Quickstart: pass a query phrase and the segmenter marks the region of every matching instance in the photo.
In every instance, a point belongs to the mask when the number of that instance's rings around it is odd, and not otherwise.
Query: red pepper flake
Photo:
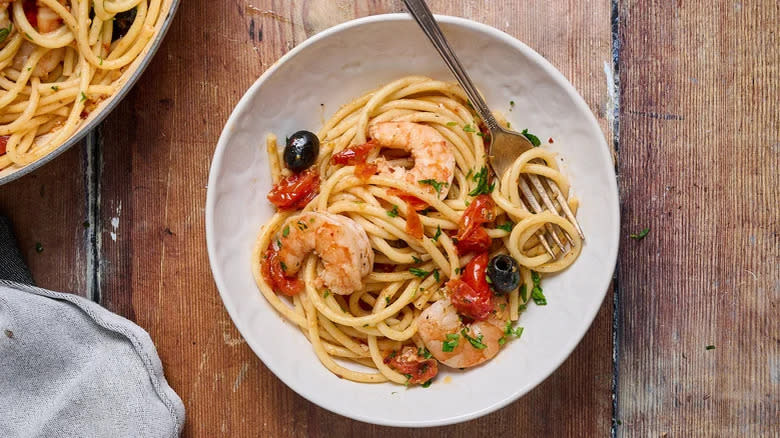
[[[549,145],[550,144],[553,144],[554,142],[553,138],[551,136],[548,140]]]

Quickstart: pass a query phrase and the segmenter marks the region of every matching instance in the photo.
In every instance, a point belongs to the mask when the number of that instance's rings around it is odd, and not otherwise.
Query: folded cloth
[[[166,381],[160,361],[149,335],[140,327],[90,301],[74,295],[55,292],[6,280],[0,280],[0,437],[175,437],[180,434],[185,416],[183,403]],[[8,251],[0,250],[0,264],[8,263]],[[15,278],[24,279],[24,275],[17,273]],[[4,240],[0,234],[0,247]]]

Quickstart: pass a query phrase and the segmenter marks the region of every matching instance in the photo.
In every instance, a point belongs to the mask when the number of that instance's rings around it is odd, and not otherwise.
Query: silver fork
[[[488,147],[488,162],[497,178],[508,170],[519,155],[534,147],[524,135],[500,126],[448,43],[430,10],[424,0],[404,0],[406,7],[434,46],[466,93],[473,107],[489,129],[491,142]],[[521,192],[528,205],[522,205],[529,211],[540,213],[546,209],[560,216],[561,214],[554,204],[546,187],[537,175],[525,175],[544,205],[540,205],[533,191],[524,178],[519,181]],[[545,228],[547,232],[538,231],[537,236],[545,249],[551,256],[557,257],[548,240],[548,235],[560,249],[559,256],[568,252],[568,248],[561,240],[558,232],[568,240],[569,236],[560,228],[547,224]],[[567,219],[575,226],[580,237],[584,239],[584,235],[560,188],[552,181],[548,181],[545,177],[546,182]]]

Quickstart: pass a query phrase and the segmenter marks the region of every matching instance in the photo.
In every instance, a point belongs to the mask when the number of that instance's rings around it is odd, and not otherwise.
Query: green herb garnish
[[[426,359],[431,359],[432,357],[432,355],[427,348],[423,347],[419,347],[421,348],[418,348],[418,355],[421,356]]]
[[[447,187],[449,184],[446,182],[440,182],[433,179],[424,179],[426,180],[421,180],[417,181],[421,184],[424,184],[432,186],[435,190],[438,196],[441,194],[441,190],[443,187]]]
[[[461,335],[470,342],[472,346],[477,349],[484,349],[488,347],[483,343],[482,344],[483,335],[480,335],[476,338],[469,336],[465,328],[461,330]]]
[[[430,379],[421,385],[423,388],[427,388],[431,386],[432,382],[432,379]]]
[[[423,262],[423,260],[422,259],[415,256],[412,256],[413,260],[415,264],[419,264]]]
[[[499,338],[498,343],[500,345],[504,345],[506,342],[506,338],[503,336]]]
[[[442,234],[442,230],[441,230],[440,226],[437,226],[437,229],[435,234],[433,238],[431,239],[434,241],[438,241],[438,239],[441,235]]]
[[[512,322],[511,321],[507,321],[504,332],[505,335],[512,335],[518,338],[523,334],[524,328],[522,327],[513,328],[512,326]]]
[[[446,124],[448,127],[452,127],[457,126],[457,122],[456,122],[452,121],[454,122],[449,122]]]
[[[50,87],[54,92],[55,90],[55,92],[59,90],[59,87],[55,85],[56,86],[52,86]]]
[[[327,298],[330,294],[330,291],[326,289],[324,292],[323,297],[323,298]]]
[[[520,133],[523,135],[531,142],[534,147],[536,147],[540,146],[541,142],[538,137],[528,132],[527,128]]]
[[[289,235],[290,229],[289,230],[289,225],[288,225],[284,227],[282,234],[285,238]]]
[[[453,352],[454,348],[458,346],[459,342],[459,334],[446,334],[446,340],[442,344],[442,352]]]
[[[87,100],[87,96],[86,95],[82,90],[81,95],[81,100],[82,102],[86,100]]]
[[[282,271],[286,272],[287,268],[286,264],[283,262],[281,261],[279,262],[281,267]]]
[[[637,234],[632,234],[629,236],[633,239],[637,240],[641,240],[645,238],[649,233],[650,232],[650,228],[645,228],[642,230]]]
[[[510,221],[509,221],[497,226],[496,228],[499,229],[503,230],[507,232],[511,232],[514,225],[514,223]]]
[[[483,194],[491,194],[495,186],[495,183],[491,184],[489,182],[489,178],[488,171],[487,167],[483,166],[479,172],[472,177],[472,180],[478,184],[469,194],[471,196],[477,196]]]
[[[387,296],[385,297],[386,305],[389,305],[390,304],[390,300],[391,301],[389,296]]]
[[[476,129],[469,124],[467,124],[463,126],[463,130],[468,133],[473,133],[477,132]]]
[[[387,215],[390,217],[394,218],[399,216],[399,212],[398,207],[397,205],[393,205],[393,207],[391,210],[387,211]]]
[[[433,271],[433,275],[435,279],[437,282],[440,281],[440,274],[438,269],[436,269]]]
[[[422,278],[428,275],[430,273],[429,272],[422,269],[416,268],[410,268],[409,271],[414,275],[418,277]]]
[[[0,43],[4,42],[10,34],[12,31],[13,27],[13,23],[11,22],[7,28],[4,28],[0,29]]]

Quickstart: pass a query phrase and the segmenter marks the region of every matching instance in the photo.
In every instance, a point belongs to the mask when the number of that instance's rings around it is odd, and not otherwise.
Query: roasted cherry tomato
[[[418,349],[406,345],[400,353],[393,351],[384,359],[384,363],[399,372],[409,376],[409,384],[419,384],[427,382],[436,376],[438,372],[438,363],[434,358],[427,359],[420,355]]]
[[[409,204],[415,211],[420,211],[424,210],[429,206],[426,202],[404,191],[394,188],[388,188],[388,194],[392,195],[397,196]]]
[[[474,251],[475,252],[485,251],[490,247],[492,240],[482,226],[485,223],[492,222],[495,218],[495,203],[489,195],[478,195],[471,203],[464,212],[459,224],[458,234],[456,236],[458,249],[461,254]]]
[[[6,153],[7,147],[7,143],[10,136],[0,136],[0,155],[2,155]]]
[[[492,288],[497,295],[502,295],[512,291],[518,287],[520,283],[520,271],[519,266],[515,259],[507,255],[501,254],[493,257],[488,264],[487,270],[487,274],[491,281]]]
[[[28,21],[33,27],[37,29],[38,25],[37,21],[38,9],[36,0],[24,0],[23,4],[23,10]]]
[[[331,164],[340,165],[355,165],[361,163],[365,163],[369,153],[377,147],[377,143],[373,140],[363,144],[351,146],[332,156],[331,159]]]
[[[315,162],[319,152],[320,143],[318,138],[315,134],[308,131],[297,131],[288,138],[285,147],[283,156],[286,166],[294,172],[300,172],[310,167]]]
[[[319,176],[315,170],[310,169],[303,172],[285,178],[275,185],[267,196],[270,202],[281,209],[301,209],[317,195],[320,182]]]
[[[267,250],[261,265],[263,277],[276,293],[280,293],[287,296],[293,296],[299,293],[303,290],[303,283],[296,277],[286,277],[285,270],[278,256],[278,251],[272,243]]]
[[[461,272],[461,279],[479,294],[490,294],[490,287],[486,279],[486,273],[488,266],[488,253],[486,252],[475,257],[465,266]]]
[[[492,298],[492,294],[489,290],[479,292],[475,290],[465,282],[459,279],[454,279],[447,282],[446,286],[449,292],[449,298],[458,313],[473,320],[483,320],[487,318],[494,309]]]

